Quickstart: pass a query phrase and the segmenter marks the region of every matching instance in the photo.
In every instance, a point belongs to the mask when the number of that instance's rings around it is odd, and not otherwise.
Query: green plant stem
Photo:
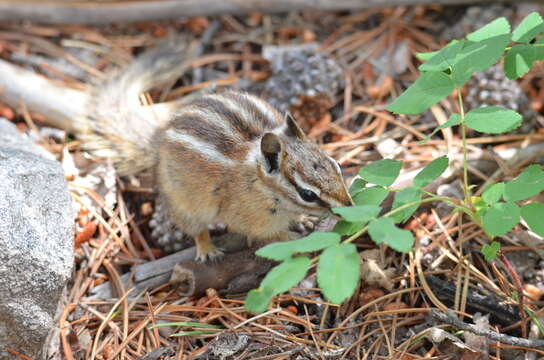
[[[474,215],[472,210],[460,204],[458,200],[453,198],[441,196],[431,196],[431,197],[417,201],[411,202],[398,207],[399,208],[394,209],[383,215],[385,217],[393,215],[415,205],[419,205],[425,203],[437,201],[442,201],[447,202],[451,204],[455,207],[466,213],[471,217]],[[369,226],[367,225],[347,239],[342,243],[351,243],[360,236],[367,232]]]
[[[465,115],[461,88],[457,88],[457,94],[460,113],[460,123],[462,143],[463,159],[463,188],[464,192],[465,202],[468,206],[472,208],[472,203],[470,194],[470,190],[468,184],[468,158],[467,151],[468,153],[466,134]]]

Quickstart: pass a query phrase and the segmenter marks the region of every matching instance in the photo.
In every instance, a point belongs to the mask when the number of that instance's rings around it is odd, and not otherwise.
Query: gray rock
[[[10,359],[12,355],[2,352],[2,348],[9,348],[34,359],[42,358],[47,337],[56,326],[56,315],[60,298],[72,272],[73,256],[74,217],[72,204],[62,168],[51,155],[20,134],[13,124],[4,119],[0,119],[0,359]]]

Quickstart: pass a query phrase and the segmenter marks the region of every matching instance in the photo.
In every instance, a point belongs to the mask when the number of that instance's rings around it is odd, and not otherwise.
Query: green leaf
[[[468,43],[456,57],[451,74],[454,86],[460,86],[467,82],[474,72],[481,71],[488,68],[496,63],[501,58],[510,39],[510,34],[506,34],[493,37],[474,43]]]
[[[489,187],[483,192],[482,197],[485,202],[486,203],[490,205],[494,204],[494,203],[498,202],[503,195],[505,190],[505,184],[501,182],[494,184]]]
[[[442,72],[427,72],[422,74],[413,84],[387,107],[390,112],[401,114],[417,114],[421,113],[450,94],[455,88],[453,81],[448,75]]]
[[[303,256],[300,256],[287,259],[283,262],[270,270],[263,280],[260,287],[267,289],[274,295],[285,292],[303,280],[310,266],[310,259]]]
[[[427,135],[421,142],[420,140],[420,144],[423,144],[427,142],[433,135],[439,131],[439,130],[458,125],[461,123],[461,118],[459,114],[455,113],[454,112],[444,124],[440,125],[433,130],[431,134]]]
[[[534,164],[528,167],[515,179],[507,182],[505,185],[504,199],[508,201],[520,201],[531,197],[539,193],[544,190],[544,172],[539,165]]]
[[[386,198],[388,194],[388,190],[380,186],[375,186],[366,188],[358,193],[353,197],[353,200],[356,205],[380,205],[385,198]]]
[[[272,260],[281,261],[291,257],[294,253],[301,253],[317,251],[336,244],[340,243],[340,235],[332,232],[315,232],[301,239],[284,242],[278,242],[272,243],[256,251],[256,255],[267,258]]]
[[[508,78],[512,80],[516,79],[522,76],[529,71],[532,66],[533,62],[537,60],[537,53],[535,48],[533,45],[519,44],[513,46],[508,52],[505,58],[504,63],[504,71]]]
[[[415,202],[418,202],[417,204],[408,207],[390,216],[395,220],[396,223],[403,222],[409,218],[417,209],[419,206],[419,202],[421,200],[422,193],[420,189],[412,187],[407,187],[409,188],[404,189],[396,194],[392,206],[392,211],[404,205]]]
[[[536,35],[542,31],[542,26],[544,22],[541,16],[537,12],[532,12],[524,18],[521,22],[512,33],[512,40],[518,42],[528,42],[534,39]]]
[[[467,39],[471,41],[477,42],[501,35],[510,33],[510,25],[505,17],[501,17],[487,24],[481,28],[467,35]]]
[[[496,106],[490,106],[488,107],[483,107],[472,110],[466,114],[465,121],[467,126],[471,129],[485,133],[494,134],[498,134],[507,132],[513,130],[521,125],[522,119],[521,115],[514,111]]]
[[[439,51],[434,54],[427,62],[419,66],[418,69],[421,71],[442,71],[450,68],[455,60],[456,56],[462,49],[465,41],[454,40]]]
[[[356,289],[360,276],[360,257],[354,244],[343,244],[327,248],[320,256],[317,271],[317,281],[325,296],[331,303],[339,304],[352,295]]]
[[[350,222],[355,222],[366,223],[377,216],[381,212],[381,207],[374,205],[361,205],[359,206],[355,206],[336,208],[332,208],[332,212],[337,214],[341,216],[346,220]]]
[[[354,223],[342,220],[338,222],[337,222],[333,230],[334,232],[339,234],[342,235],[351,235],[362,229],[365,224],[366,223]]]
[[[412,233],[409,231],[401,229],[395,226],[393,219],[387,217],[383,217],[376,220],[374,220],[370,223],[368,231],[370,236],[375,243],[385,243],[397,251],[406,253],[412,250],[414,241]]]
[[[531,230],[532,231],[541,236],[544,236],[544,203],[529,203],[522,206],[521,211],[521,215]]]
[[[520,220],[520,209],[514,202],[500,202],[492,205],[483,216],[483,227],[488,234],[492,236],[500,236],[505,234],[513,228]]]
[[[360,178],[356,178],[352,183],[349,189],[349,192],[352,197],[354,196],[361,191],[365,189],[367,183],[364,179]]]
[[[501,246],[499,242],[494,241],[490,244],[486,244],[482,247],[481,251],[484,256],[485,260],[488,261],[494,260],[498,255],[498,253],[500,250]]]
[[[447,169],[449,162],[448,156],[442,156],[432,161],[419,172],[414,179],[414,185],[417,187],[424,187],[430,184],[435,180]]]
[[[245,305],[246,309],[253,313],[259,313],[266,310],[272,297],[288,290],[303,280],[310,266],[310,259],[306,257],[294,257],[286,260],[269,271],[261,283],[261,286],[257,289],[251,290],[248,294]]]
[[[259,288],[249,291],[245,301],[245,308],[249,311],[253,313],[261,313],[267,310],[269,304],[271,299],[274,295],[267,291],[266,289]]]
[[[422,52],[416,53],[416,57],[421,60],[423,61],[427,61],[429,60],[436,55],[440,51],[435,51],[431,52]]]
[[[366,180],[370,183],[383,186],[389,186],[394,183],[400,172],[402,166],[402,162],[389,159],[383,159],[369,164],[360,169],[359,174],[362,178]]]

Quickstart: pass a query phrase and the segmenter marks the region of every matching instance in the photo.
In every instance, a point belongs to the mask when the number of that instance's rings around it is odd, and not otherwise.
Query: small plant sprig
[[[484,229],[490,242],[482,247],[482,253],[487,260],[495,259],[500,250],[500,244],[492,238],[504,235],[523,219],[533,232],[544,237],[544,204],[536,202],[520,203],[544,191],[544,172],[540,165],[530,165],[513,180],[494,184],[485,189],[481,197],[472,196],[468,178],[467,144],[466,137],[467,129],[490,134],[502,134],[521,126],[522,116],[515,111],[497,106],[481,107],[465,113],[461,89],[474,73],[491,67],[504,57],[504,70],[508,78],[516,79],[528,72],[535,61],[544,60],[544,21],[538,13],[531,13],[512,31],[506,18],[499,18],[470,34],[465,39],[452,41],[439,51],[417,55],[424,63],[418,67],[421,73],[418,79],[386,109],[396,114],[419,114],[456,91],[459,112],[451,115],[447,122],[437,127],[424,141],[441,129],[458,126],[462,140],[464,200],[434,195],[424,190],[448,168],[449,160],[445,155],[433,160],[418,173],[411,187],[400,189],[391,189],[402,168],[401,161],[386,159],[372,163],[360,169],[359,176],[350,187],[355,206],[332,209],[344,219],[338,223],[332,232],[317,232],[298,240],[271,244],[257,251],[257,255],[281,262],[266,275],[259,288],[249,292],[245,307],[252,312],[265,312],[272,297],[288,290],[303,279],[313,263],[317,262],[317,281],[325,297],[332,303],[339,304],[352,295],[360,278],[360,258],[355,246],[351,242],[366,232],[376,244],[384,243],[395,250],[406,253],[412,250],[414,239],[412,233],[397,226],[410,218],[421,204],[438,201],[447,202]],[[391,190],[395,192],[392,209],[383,215],[381,204]],[[301,254],[322,251],[319,257],[312,259]],[[348,236],[345,240],[341,240],[342,235]]]

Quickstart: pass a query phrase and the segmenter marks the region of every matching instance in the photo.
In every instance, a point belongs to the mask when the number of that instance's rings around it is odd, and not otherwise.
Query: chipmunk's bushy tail
[[[140,94],[154,87],[174,81],[180,77],[190,66],[189,62],[194,55],[195,47],[187,41],[169,41],[161,44],[137,57],[135,61],[120,73],[95,88],[91,97],[87,116],[79,120],[77,125],[78,135],[83,141],[86,147],[98,156],[112,159],[114,165],[121,175],[133,174],[151,167],[156,163],[156,147],[152,143],[152,138],[156,130],[165,120],[169,116],[167,107],[156,106],[143,106],[140,101]]]

